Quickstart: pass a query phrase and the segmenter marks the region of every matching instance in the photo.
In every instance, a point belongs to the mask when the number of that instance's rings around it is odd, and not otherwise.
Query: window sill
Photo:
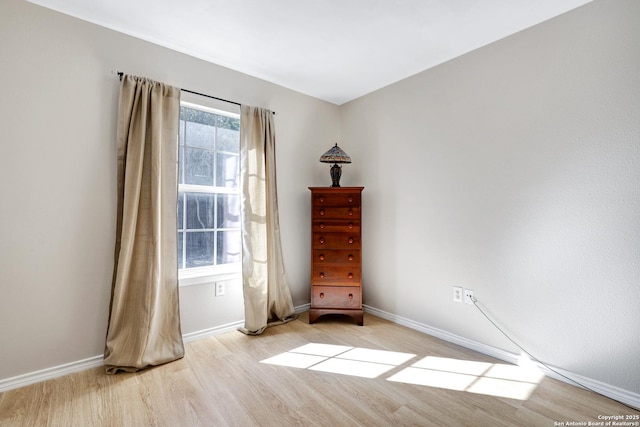
[[[196,268],[180,270],[178,275],[179,287],[211,283],[228,280],[239,279],[242,277],[241,268],[241,264],[233,264],[235,265],[230,265],[211,267]]]

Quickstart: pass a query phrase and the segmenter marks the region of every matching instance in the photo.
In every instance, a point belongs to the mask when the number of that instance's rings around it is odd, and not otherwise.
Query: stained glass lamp
[[[320,157],[320,162],[327,163],[334,163],[330,170],[331,180],[332,178],[332,187],[340,187],[339,183],[341,175],[341,166],[338,164],[347,163],[351,163],[351,159],[349,155],[342,150],[337,143]]]

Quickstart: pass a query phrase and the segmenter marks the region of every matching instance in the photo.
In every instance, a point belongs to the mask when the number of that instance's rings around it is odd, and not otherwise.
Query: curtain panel
[[[177,257],[177,162],[180,89],[147,79],[124,75],[120,87],[117,131],[118,195],[115,258],[109,318],[104,357],[105,372],[112,374],[120,370],[130,372],[176,360],[184,355],[179,313]]]
[[[241,208],[242,234],[242,264],[245,317],[245,327],[239,329],[244,333],[254,335],[261,334],[267,326],[292,320],[295,313],[289,287],[285,273],[281,247],[276,185],[275,142],[275,134],[272,111],[243,105],[241,109],[240,142],[242,199]]]

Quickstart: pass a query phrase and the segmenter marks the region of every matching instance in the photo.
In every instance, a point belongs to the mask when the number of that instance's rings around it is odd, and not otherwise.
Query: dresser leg
[[[355,319],[356,322],[358,324],[356,325],[363,326],[363,314],[361,313],[358,315],[351,316]]]
[[[316,310],[312,309],[310,309],[309,312],[309,324],[311,324],[315,323],[319,316],[319,315]]]

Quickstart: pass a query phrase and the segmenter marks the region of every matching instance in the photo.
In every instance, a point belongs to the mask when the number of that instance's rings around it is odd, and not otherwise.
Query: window
[[[189,284],[189,279],[239,273],[241,256],[239,173],[239,132],[240,120],[238,115],[182,102],[180,111],[178,189],[178,263],[181,284]]]

